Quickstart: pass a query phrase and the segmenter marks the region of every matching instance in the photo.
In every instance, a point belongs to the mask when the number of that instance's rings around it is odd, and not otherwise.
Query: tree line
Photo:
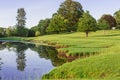
[[[82,6],[79,2],[71,0],[65,0],[60,6],[56,13],[55,12],[52,16],[52,18],[47,18],[43,20],[40,20],[38,24],[30,29],[28,29],[25,27],[25,23],[26,17],[25,18],[26,13],[24,9],[25,8],[22,8],[18,9],[17,14],[17,18],[16,16],[17,22],[17,23],[15,27],[13,28],[8,28],[1,32],[1,30],[3,30],[3,28],[0,28],[0,36],[22,36],[26,37],[37,36],[49,34],[56,34],[70,32],[75,32],[79,31],[80,32],[84,32],[86,33],[86,37],[88,37],[89,32],[99,30],[109,30],[114,28],[119,29],[120,29],[120,10],[116,11],[113,16],[109,14],[103,14],[99,20],[97,20],[88,12],[90,11],[84,11]],[[3,34],[5,35],[2,35]]]

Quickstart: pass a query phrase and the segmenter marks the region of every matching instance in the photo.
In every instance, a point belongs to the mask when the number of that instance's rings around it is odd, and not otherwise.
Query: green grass
[[[120,55],[118,54],[112,54],[110,55],[101,55],[93,57],[85,58],[80,60],[80,59],[74,61],[70,63],[67,63],[51,71],[50,73],[43,76],[43,79],[47,79],[45,78],[50,79],[107,79],[109,80],[119,78],[120,80],[120,62],[119,64],[120,59]]]
[[[101,80],[120,80],[120,30],[110,30],[112,31],[108,31],[105,35],[104,32],[105,31],[99,31],[90,33],[88,38],[85,37],[85,33],[78,32],[69,34],[59,34],[47,35],[38,37],[22,38],[3,38],[1,39],[14,40],[21,40],[30,41],[34,43],[38,43],[42,44],[42,42],[49,43],[55,43],[54,46],[61,46],[64,48],[59,48],[58,51],[67,51],[66,55],[83,55],[81,56],[87,55],[91,55],[91,56],[80,59],[78,59],[74,61],[69,63],[65,63],[65,64],[61,66],[56,68],[49,73],[43,76],[43,79],[64,79],[71,79],[76,80],[81,79],[85,80],[88,79],[92,80],[96,79]],[[93,55],[93,53],[99,54],[97,55]],[[67,45],[70,47],[63,47]]]

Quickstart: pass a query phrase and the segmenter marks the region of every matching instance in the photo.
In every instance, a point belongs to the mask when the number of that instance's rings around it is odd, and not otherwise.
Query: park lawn
[[[56,68],[49,73],[43,76],[43,79],[77,79],[86,79],[103,79],[107,80],[116,79],[120,80],[120,45],[120,30],[109,30],[111,31],[107,31],[105,35],[104,32],[104,31],[91,32],[89,35],[89,37],[85,37],[85,33],[80,32],[61,34],[55,34],[42,36],[38,37],[22,38],[15,38],[14,36],[14,40],[30,41],[34,43],[38,43],[42,44],[43,42],[49,44],[51,44],[55,46],[62,46],[61,48],[57,48],[59,53],[59,51],[67,52],[65,54],[68,56],[84,56],[89,55],[89,57],[85,57],[81,59],[81,58],[69,63],[65,63],[65,64],[61,66]],[[4,41],[4,39],[9,40],[13,38],[2,38]],[[95,54],[99,54],[97,55],[93,55],[93,53]],[[67,48],[66,46],[67,44]]]

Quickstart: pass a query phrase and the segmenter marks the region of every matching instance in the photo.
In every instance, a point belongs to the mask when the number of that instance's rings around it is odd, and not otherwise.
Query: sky
[[[27,20],[26,21],[26,27],[29,28],[30,28],[38,24],[38,23],[41,19],[50,18],[51,18],[53,13],[57,12],[58,9],[61,3],[65,1],[66,0],[1,0],[0,3],[0,27],[4,27],[7,28],[8,26],[12,26],[16,25],[17,21],[16,22],[17,10],[19,8],[24,8],[27,14],[26,15]],[[75,0],[73,1],[78,1],[83,6],[83,10],[86,11],[87,9],[90,13],[96,20],[100,18],[103,14],[109,14],[113,15],[114,13],[115,12],[120,9],[120,0]]]

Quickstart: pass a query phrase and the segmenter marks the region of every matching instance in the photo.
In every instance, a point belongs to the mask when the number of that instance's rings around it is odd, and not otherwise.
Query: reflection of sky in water
[[[16,55],[18,54],[13,51],[9,51],[8,49],[3,49],[5,50],[1,50],[0,53],[0,58],[2,58],[0,61],[3,62],[1,71],[0,72],[0,76],[1,76],[3,80],[32,80],[36,79],[34,80],[39,80],[43,74],[47,73],[48,72],[53,68],[54,68],[50,60],[47,60],[43,58],[40,58],[37,52],[30,50],[32,49],[28,49],[24,52],[25,54],[25,61],[26,59],[25,63],[26,65],[24,71],[21,71],[17,69],[17,65],[16,61],[17,57]]]

